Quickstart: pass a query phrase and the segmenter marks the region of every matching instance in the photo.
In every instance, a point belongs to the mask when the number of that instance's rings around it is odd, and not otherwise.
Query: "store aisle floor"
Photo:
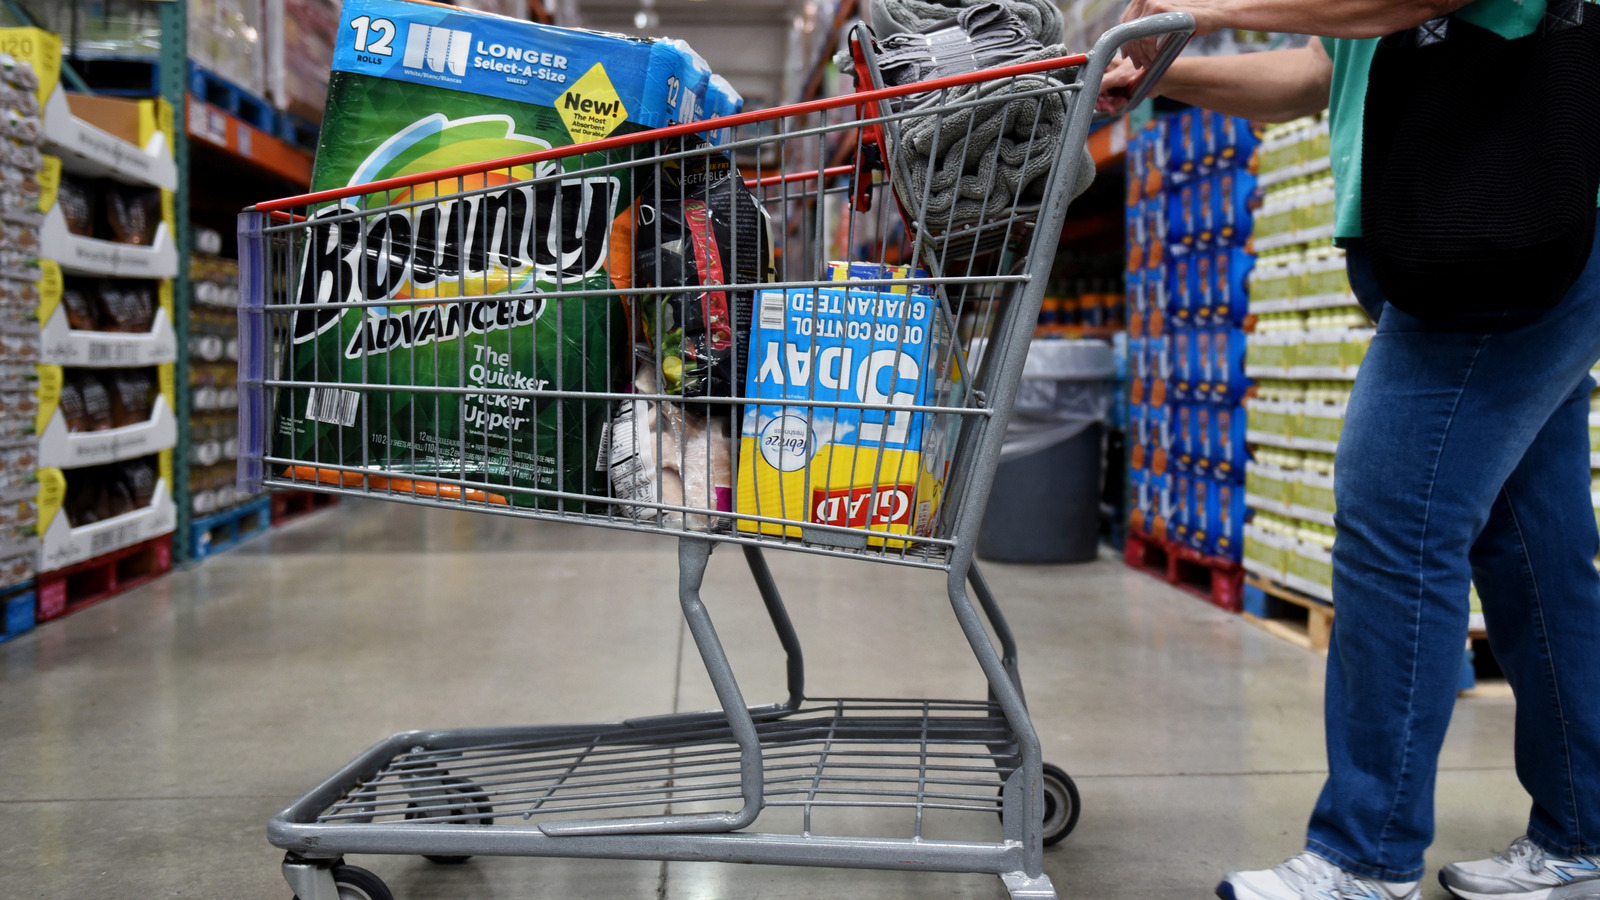
[[[263,831],[268,817],[367,746],[392,732],[412,728],[602,720],[716,705],[677,609],[671,541],[372,503],[349,503],[0,647],[0,898],[289,898]],[[1109,560],[1069,567],[988,566],[987,573],[1021,641],[1024,678],[1047,757],[1076,776],[1085,809],[1076,833],[1045,854],[1047,869],[1066,898],[1205,898],[1225,867],[1268,865],[1297,850],[1323,768],[1320,715],[1322,659]],[[775,553],[770,558],[806,647],[809,694],[982,697],[983,682],[945,602],[939,576]],[[544,900],[1005,897],[994,877],[642,862],[482,859],[448,868],[409,858],[358,857],[404,900]],[[1526,800],[1511,770],[1512,700],[1494,695],[1462,700],[1446,748],[1438,802],[1440,837],[1429,864],[1488,853],[1522,831]],[[782,659],[739,553],[715,554],[705,596],[752,702],[781,696]]]

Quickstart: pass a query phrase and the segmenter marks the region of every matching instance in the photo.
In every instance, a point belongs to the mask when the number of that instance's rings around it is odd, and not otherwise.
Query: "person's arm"
[[[1469,0],[1131,0],[1121,17],[1124,22],[1153,14],[1176,11],[1192,13],[1196,22],[1196,35],[1206,35],[1222,28],[1235,28],[1254,31],[1310,34],[1342,38],[1374,38],[1414,27],[1434,18],[1451,13],[1466,5]],[[1125,54],[1140,66],[1148,66],[1156,53],[1156,39],[1132,42],[1124,48]]]
[[[1317,38],[1298,50],[1271,50],[1260,53],[1241,53],[1236,56],[1198,56],[1176,59],[1149,96],[1161,96],[1256,122],[1283,122],[1319,112],[1328,105],[1328,92],[1333,81],[1333,63]],[[1101,81],[1101,109],[1109,109],[1128,94],[1145,72],[1126,58],[1115,61]]]
[[[1328,106],[1333,66],[1320,41],[1314,39],[1304,48],[1214,57],[1184,57],[1175,61],[1151,93],[1217,112],[1263,122],[1280,122],[1315,113]],[[1124,57],[1116,61],[1103,77],[1100,108],[1108,109],[1130,92],[1144,71]]]

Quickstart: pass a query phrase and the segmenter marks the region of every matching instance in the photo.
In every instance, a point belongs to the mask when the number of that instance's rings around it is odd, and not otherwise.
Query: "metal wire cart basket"
[[[270,821],[269,839],[287,852],[283,873],[301,900],[391,897],[373,873],[342,863],[346,853],[423,855],[444,862],[485,855],[697,860],[1000,874],[1012,898],[1055,898],[1041,852],[1077,823],[1078,796],[1065,772],[1045,764],[1023,697],[1014,640],[973,559],[974,542],[1067,206],[1080,179],[1099,80],[1118,47],[1134,39],[1162,39],[1157,78],[1194,28],[1188,15],[1168,14],[1121,25],[1101,38],[1092,52],[886,88],[871,35],[860,25],[852,35],[857,94],[666,128],[262,204],[241,215],[241,478],[247,488],[309,489],[448,508],[672,535],[679,539],[680,604],[722,709],[601,724],[409,731],[380,742]],[[947,572],[949,601],[990,687],[985,700],[810,699],[804,695],[800,644],[762,554],[767,547]],[[771,705],[747,705],[699,592],[713,546],[739,543],[787,657],[788,698]]]

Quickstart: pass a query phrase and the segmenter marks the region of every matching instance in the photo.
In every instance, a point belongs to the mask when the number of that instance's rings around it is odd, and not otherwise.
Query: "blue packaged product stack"
[[[1149,537],[1186,546],[1203,554],[1238,561],[1244,524],[1245,412],[1241,405],[1251,383],[1245,376],[1247,285],[1254,258],[1249,249],[1257,182],[1249,167],[1260,143],[1260,130],[1246,121],[1195,108],[1155,121],[1129,138],[1128,155],[1126,292],[1129,299],[1130,396],[1130,528]]]

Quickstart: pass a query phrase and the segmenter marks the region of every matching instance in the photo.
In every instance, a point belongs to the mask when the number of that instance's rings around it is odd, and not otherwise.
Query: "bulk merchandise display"
[[[43,148],[33,213],[38,223],[31,262],[36,266],[36,317],[40,324],[34,428],[37,438],[38,618],[52,618],[168,568],[175,513],[171,495],[172,451],[177,439],[174,363],[177,357],[171,278],[175,273],[171,112],[160,102],[65,95],[58,78],[60,46],[57,36],[35,29],[11,29],[1,34],[8,46],[29,48],[37,85],[32,96],[43,116],[38,132]],[[103,569],[103,577],[74,577]]]
[[[189,264],[189,290],[188,369],[189,385],[188,498],[191,522],[184,537],[191,558],[204,558],[258,532],[270,520],[271,498],[243,494],[235,490],[238,450],[238,261],[222,256],[223,236],[208,229],[196,229]]]
[[[1126,323],[1126,307],[1120,270],[1122,261],[1120,253],[1063,252],[1058,255],[1049,280],[1035,332],[1035,338],[1073,338],[1088,335],[1103,335],[1110,331],[1120,331]]]
[[[1269,128],[1261,149],[1260,182],[1263,195],[1256,223],[1255,248],[1260,255],[1250,283],[1250,311],[1257,321],[1249,340],[1245,371],[1259,383],[1249,405],[1249,439],[1256,455],[1246,468],[1246,504],[1256,512],[1245,536],[1244,567],[1267,582],[1330,603],[1332,599],[1331,549],[1334,535],[1334,456],[1352,383],[1374,332],[1372,324],[1350,291],[1343,252],[1333,245],[1333,185],[1328,159],[1328,124],[1320,115]]]
[[[267,96],[276,108],[309,121],[320,122],[330,73],[341,4],[338,0],[266,0],[266,68]]]
[[[266,53],[263,44],[265,12],[262,0],[188,0],[188,57],[194,64],[209,70],[230,83],[258,96],[265,94],[267,76]]]
[[[1237,570],[1244,525],[1245,415],[1240,403],[1250,385],[1244,368],[1247,279],[1255,262],[1247,248],[1256,224],[1250,211],[1257,181],[1250,166],[1260,135],[1248,122],[1193,108],[1153,123],[1128,141],[1127,242],[1128,350],[1130,362],[1130,530],[1136,540],[1128,558],[1133,562],[1148,542],[1181,548]]]
[[[36,364],[39,358],[40,340],[37,312],[41,271],[38,259],[40,175],[44,162],[39,146],[42,137],[36,93],[37,79],[30,65],[0,54],[0,178],[0,478],[0,641],[30,630],[35,620],[33,580],[37,564],[38,493],[36,420],[38,408]]]

